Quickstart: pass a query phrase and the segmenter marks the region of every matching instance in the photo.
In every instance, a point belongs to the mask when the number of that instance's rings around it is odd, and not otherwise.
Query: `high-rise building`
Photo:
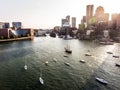
[[[62,19],[61,22],[61,27],[63,27],[63,25],[67,22],[69,21],[66,19]]]
[[[104,14],[104,8],[101,6],[97,7],[97,8],[95,12],[95,16],[97,17],[103,14]]]
[[[112,14],[111,19],[112,21],[116,21],[118,19],[118,15],[119,14],[116,13]]]
[[[96,17],[96,21],[98,22],[102,22],[100,21],[104,22],[108,22],[109,20],[109,13],[104,13],[104,8],[101,6],[97,7],[97,8],[95,12],[95,15],[94,16]]]
[[[90,23],[89,22],[90,19],[93,15],[94,5],[87,5],[86,10],[86,20],[88,28]]]
[[[66,19],[70,25],[70,15],[69,15],[65,17],[67,18]]]
[[[72,17],[72,27],[74,27],[75,29],[76,25],[76,17]]]

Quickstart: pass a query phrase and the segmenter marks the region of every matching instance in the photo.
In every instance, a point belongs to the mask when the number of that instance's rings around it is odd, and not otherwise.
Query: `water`
[[[0,90],[120,90],[120,68],[115,66],[115,63],[118,62],[120,63],[120,60],[116,58],[112,57],[112,55],[105,52],[109,51],[113,51],[114,54],[116,54],[120,55],[120,44],[108,45],[106,46],[97,44],[93,42],[85,41],[81,41],[76,39],[70,40],[64,40],[60,38],[52,38],[48,36],[46,37],[37,37],[32,41],[18,41],[2,43],[0,45]],[[104,79],[108,81],[108,85],[103,85],[99,83],[95,80],[95,77],[99,77]],[[68,44],[69,44],[72,50],[72,54],[66,54],[64,51],[64,47]],[[44,85],[40,85],[39,80],[40,72],[42,72],[42,77],[44,80]],[[92,56],[87,56],[83,55],[88,51],[86,50],[90,50]],[[86,62],[87,63],[82,63],[78,61],[83,58]],[[24,71],[24,66],[26,62],[28,69]],[[68,66],[64,64],[66,62],[70,64],[70,66]],[[47,66],[45,65],[45,61],[49,62]],[[64,55],[68,55],[68,57],[64,57]],[[58,60],[55,63],[54,59]]]

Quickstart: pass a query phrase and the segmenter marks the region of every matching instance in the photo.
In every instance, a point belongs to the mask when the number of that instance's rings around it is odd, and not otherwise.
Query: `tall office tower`
[[[95,16],[98,16],[104,14],[104,8],[101,6],[97,7],[97,8],[95,12]]]
[[[76,25],[76,17],[72,17],[72,27],[74,27],[75,29]]]
[[[66,19],[62,19],[61,22],[61,27],[63,27],[63,25],[67,22],[69,21]]]
[[[70,25],[70,16],[68,16],[70,15],[66,16],[66,19]]]
[[[89,24],[90,17],[91,19],[93,15],[94,6],[92,5],[87,5],[86,10],[86,18],[87,26],[89,27],[90,22]]]
[[[107,22],[109,19],[109,14],[108,13],[104,13],[104,8],[101,6],[97,7],[97,8],[95,12],[95,15],[97,22],[101,22],[102,21]]]

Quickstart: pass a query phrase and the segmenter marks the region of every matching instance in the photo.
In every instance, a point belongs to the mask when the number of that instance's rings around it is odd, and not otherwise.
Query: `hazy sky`
[[[103,6],[106,13],[120,13],[120,1],[118,0],[0,0],[0,22],[7,22],[18,21],[22,22],[24,27],[39,28],[53,28],[53,27],[58,25],[59,27],[61,24],[61,19],[67,17],[65,16],[70,15],[72,17],[76,17],[77,19],[77,27],[83,15],[86,15],[86,5],[91,4],[95,5],[94,6],[94,10],[96,10],[96,7],[101,6]]]

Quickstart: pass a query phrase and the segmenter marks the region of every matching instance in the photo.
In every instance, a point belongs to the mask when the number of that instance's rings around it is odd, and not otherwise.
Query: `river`
[[[33,41],[28,40],[20,41],[16,41],[10,42],[0,43],[0,90],[120,90],[120,67],[116,67],[114,63],[120,63],[120,59],[118,58],[114,58],[111,54],[105,53],[112,50],[113,54],[120,55],[120,44],[116,43],[113,45],[100,45],[91,41],[81,41],[77,39],[67,40],[66,40],[59,38],[53,38],[48,36],[46,37],[35,37]],[[96,77],[102,78],[108,81],[108,85],[104,85],[100,83],[95,80],[95,76]],[[70,45],[70,47],[72,50],[72,54],[68,54],[64,51],[64,47],[66,47],[66,45]],[[40,73],[42,73],[42,77],[44,81],[44,85],[40,85],[39,79]],[[85,56],[85,55],[88,51],[89,50],[92,56]],[[86,63],[81,63],[80,61],[81,59],[85,60]],[[26,63],[27,67],[27,70],[24,70],[24,66]],[[70,66],[65,65],[65,61],[66,62],[70,64]],[[48,61],[48,65],[44,65],[46,61]],[[55,63],[54,59],[58,60]],[[69,57],[64,57],[64,55],[66,55]]]

